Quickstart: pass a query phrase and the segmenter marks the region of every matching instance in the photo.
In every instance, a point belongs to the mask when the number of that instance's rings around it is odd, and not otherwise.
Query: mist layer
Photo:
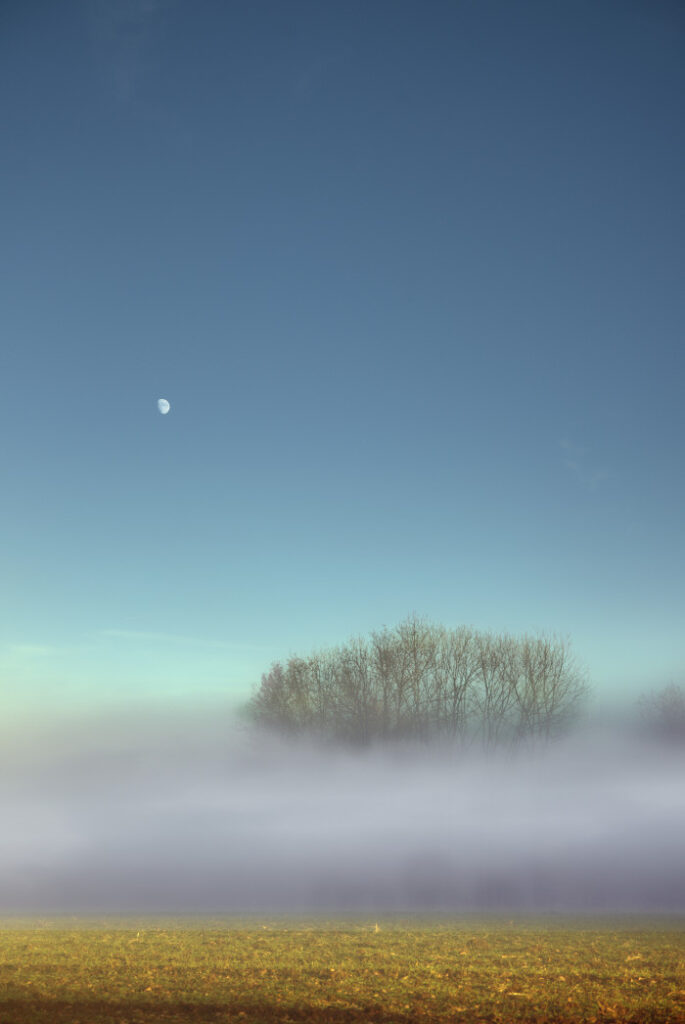
[[[198,715],[112,716],[23,738],[6,746],[0,760],[0,911],[168,911],[207,912],[327,910],[685,910],[685,797],[683,752],[646,743],[625,731],[597,731],[516,753],[403,746],[362,751],[289,744],[244,728],[228,715],[214,711]]]

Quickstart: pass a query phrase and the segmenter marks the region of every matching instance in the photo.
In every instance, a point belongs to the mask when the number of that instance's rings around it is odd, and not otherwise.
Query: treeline
[[[274,663],[247,707],[250,718],[257,724],[285,734],[308,734],[364,746],[377,741],[403,739],[418,740],[447,739],[468,743],[479,742],[488,747],[556,736],[564,732],[578,713],[588,688],[567,643],[557,638],[495,635],[463,627],[448,629],[412,616],[393,629],[386,628],[338,647],[290,659],[285,664]]]
[[[659,691],[642,697],[638,703],[641,725],[644,732],[660,741],[675,745],[679,745],[685,749],[685,688],[672,683]]]

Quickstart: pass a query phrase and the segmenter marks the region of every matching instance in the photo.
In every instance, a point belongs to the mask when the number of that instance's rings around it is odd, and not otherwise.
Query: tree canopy
[[[580,709],[588,688],[567,641],[549,637],[483,633],[467,627],[448,629],[413,616],[391,629],[386,627],[367,638],[355,638],[341,646],[273,663],[247,707],[252,721],[287,735],[308,734],[364,745],[377,741],[400,739],[427,740],[435,738],[482,743],[488,747],[504,743],[515,744],[531,738],[549,738],[565,731]]]

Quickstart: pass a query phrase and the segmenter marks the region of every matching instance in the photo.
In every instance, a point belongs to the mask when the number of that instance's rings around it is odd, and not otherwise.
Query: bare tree
[[[357,744],[366,745],[375,737],[377,730],[377,703],[368,644],[359,637],[338,650],[337,655],[333,660],[334,665],[333,674],[337,720],[334,726],[337,733]]]
[[[280,663],[274,663],[268,673],[262,675],[260,687],[250,702],[249,709],[254,719],[263,725],[281,732],[289,733],[296,730],[298,725],[290,701],[290,695],[285,671]]]
[[[587,692],[587,686],[584,676],[570,650],[568,642],[560,639],[524,637],[519,646],[519,673],[516,686],[519,716],[518,732],[521,737],[533,736],[548,739],[564,731],[577,712]]]
[[[685,744],[685,688],[674,684],[670,684],[658,692],[646,695],[639,699],[638,706],[644,726],[653,736],[671,743]]]
[[[516,704],[515,674],[517,653],[514,639],[505,635],[476,634],[474,646],[478,670],[477,685],[473,690],[472,700],[478,716],[482,741],[487,749],[511,739],[513,728],[513,714]]]
[[[434,676],[437,648],[436,629],[414,615],[398,626],[396,630],[399,650],[403,688],[406,698],[406,715],[405,732],[416,738],[426,738],[430,728],[430,706],[433,698]]]
[[[370,640],[357,638],[340,647],[302,658],[292,656],[284,667],[277,662],[265,676],[248,709],[256,722],[290,733],[303,731],[363,745],[378,739],[412,738],[425,741],[444,735],[465,744],[478,736],[486,747],[523,741],[530,737],[550,738],[566,728],[587,690],[566,643],[555,639],[488,635],[464,628],[449,630],[412,616],[391,630],[387,628],[372,634]]]
[[[441,629],[437,645],[435,669],[434,712],[439,732],[452,738],[465,741],[469,733],[470,713],[473,706],[472,693],[476,683],[479,667],[475,649],[475,637],[471,630],[463,628],[451,631]]]
[[[371,637],[370,656],[372,669],[376,683],[378,706],[378,725],[380,738],[387,739],[396,732],[398,720],[398,711],[396,693],[399,651],[396,639],[386,627],[382,631],[373,633]]]
[[[323,736],[326,732],[333,712],[334,693],[331,681],[330,656],[327,652],[316,652],[309,658],[309,679],[312,692],[313,712],[313,719],[315,723],[317,733]]]

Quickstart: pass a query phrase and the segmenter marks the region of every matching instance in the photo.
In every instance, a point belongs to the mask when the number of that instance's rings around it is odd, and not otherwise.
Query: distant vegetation
[[[659,691],[642,697],[639,702],[639,708],[642,727],[649,734],[661,741],[685,745],[685,691],[683,687],[672,684]]]
[[[363,746],[378,741],[404,739],[424,741],[442,739],[493,746],[519,744],[532,738],[551,738],[563,733],[579,713],[588,687],[567,642],[556,638],[489,634],[464,627],[449,629],[412,616],[393,629],[386,628],[338,647],[274,663],[247,707],[252,721],[286,735],[307,734]]]

